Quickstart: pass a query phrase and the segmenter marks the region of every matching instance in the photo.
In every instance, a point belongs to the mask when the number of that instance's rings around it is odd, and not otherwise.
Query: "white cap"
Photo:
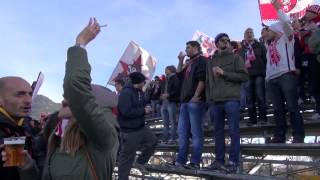
[[[280,22],[276,22],[278,23],[273,23],[273,24],[269,26],[269,29],[274,32],[279,33],[284,33],[282,25]]]

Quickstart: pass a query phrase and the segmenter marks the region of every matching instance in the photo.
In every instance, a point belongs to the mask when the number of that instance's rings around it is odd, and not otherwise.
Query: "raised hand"
[[[186,55],[184,55],[186,54],[181,51],[178,56],[179,61],[183,61]]]
[[[97,36],[100,31],[100,27],[99,24],[95,18],[90,18],[88,25],[80,32],[76,39],[76,44],[83,45],[85,46]]]

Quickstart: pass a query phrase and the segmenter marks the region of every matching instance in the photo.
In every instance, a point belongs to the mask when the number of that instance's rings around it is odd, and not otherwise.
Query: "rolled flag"
[[[44,79],[44,75],[41,71],[38,75],[38,77],[36,81],[34,83],[33,81],[32,88],[33,91],[32,96],[32,100],[34,100],[34,99],[37,95],[40,88],[43,83]]]

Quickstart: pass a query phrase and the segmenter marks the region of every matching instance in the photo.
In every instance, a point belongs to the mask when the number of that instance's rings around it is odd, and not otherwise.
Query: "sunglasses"
[[[231,41],[227,38],[223,38],[218,41],[222,42],[229,42]]]

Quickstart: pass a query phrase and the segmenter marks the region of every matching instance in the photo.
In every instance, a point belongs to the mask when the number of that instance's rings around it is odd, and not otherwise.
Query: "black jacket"
[[[247,69],[249,74],[249,76],[261,76],[265,77],[266,73],[266,65],[267,61],[266,56],[266,50],[265,45],[257,41],[254,41],[254,42],[252,45],[253,50],[256,58],[252,63],[250,68]],[[243,40],[242,44],[242,48],[241,48],[239,53],[241,57],[245,60],[245,54],[247,50],[247,48]]]
[[[27,127],[25,125],[21,126],[21,127],[11,121],[11,120],[1,113],[0,114],[0,144],[4,144],[3,143],[4,138],[13,137],[26,136],[23,127]],[[0,163],[0,174],[1,180],[20,180],[27,179],[31,177],[36,180],[37,178],[38,172],[31,170],[29,172],[25,172],[19,171],[20,170],[16,167],[8,167],[4,168],[3,166],[3,162],[1,159]],[[32,150],[32,144],[31,137],[27,137],[26,140],[25,145],[25,149],[29,151],[30,153]],[[0,148],[0,152],[2,151]],[[1,158],[1,154],[0,157]]]
[[[164,86],[167,86],[167,92],[165,92],[165,87],[161,90],[163,90],[162,93],[168,93],[168,98],[167,98],[169,102],[171,102],[178,103],[180,100],[180,94],[181,88],[180,81],[177,75],[175,74],[166,79],[166,85]]]
[[[139,130],[145,126],[145,121],[144,117],[145,113],[145,103],[144,94],[141,90],[134,88],[132,84],[127,84],[122,90],[119,96],[118,103],[118,109],[119,113],[117,118],[122,132],[131,132]]]
[[[199,81],[201,81],[205,82],[206,78],[206,63],[207,59],[203,56],[199,56],[189,62],[191,63],[191,68],[189,73],[188,76],[186,72],[188,68],[189,67],[185,67],[182,72],[177,73],[178,76],[181,81],[182,87],[181,85],[181,90],[180,101],[183,103],[189,102],[192,98],[194,95],[198,85]],[[201,94],[201,101],[205,102],[205,92],[204,90]]]
[[[161,84],[160,82],[158,86],[157,87],[154,83],[151,88],[150,100],[158,100],[160,99],[161,91]]]

